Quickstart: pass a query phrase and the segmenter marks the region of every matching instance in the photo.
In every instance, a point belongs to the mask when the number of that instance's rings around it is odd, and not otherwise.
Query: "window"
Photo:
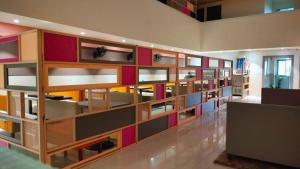
[[[295,7],[294,0],[265,0],[265,6],[264,13],[267,13],[282,12],[294,11],[295,9]]]
[[[290,76],[291,74],[291,60],[278,60],[278,75],[281,76]]]

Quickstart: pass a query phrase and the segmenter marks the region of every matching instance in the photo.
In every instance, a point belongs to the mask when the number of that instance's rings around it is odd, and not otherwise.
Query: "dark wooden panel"
[[[296,107],[280,105],[252,104],[246,103],[229,102],[227,108],[227,118],[226,141],[226,152],[230,154],[259,160],[291,166],[299,168],[300,166],[300,155],[299,157],[300,149],[300,108]]]
[[[217,20],[222,18],[222,10],[221,12],[222,8],[221,5],[217,5],[217,6],[208,7],[207,10],[207,21]]]
[[[201,103],[201,99],[202,95],[199,91],[198,93],[194,93],[190,95],[187,95],[186,98],[186,108],[192,107],[200,104]]]
[[[140,124],[139,123],[138,130],[138,140],[141,140],[148,137],[158,133],[167,129],[168,129],[168,116],[166,116],[156,119]]]
[[[300,97],[300,90],[292,89],[275,89],[263,88],[262,91],[262,104],[268,104],[283,105],[296,106],[300,106],[300,101],[299,103]]]
[[[101,113],[89,115],[87,116],[83,116],[76,118],[76,140],[80,140],[107,132],[113,130],[130,125],[135,123],[135,106],[130,107],[121,109],[113,110]]]

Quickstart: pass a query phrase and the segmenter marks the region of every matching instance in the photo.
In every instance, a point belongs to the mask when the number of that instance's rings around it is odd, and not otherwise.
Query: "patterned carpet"
[[[296,168],[279,165],[271,163],[265,162],[260,161],[246,158],[235,156],[230,155],[230,156],[225,152],[223,152],[214,162],[217,164],[233,168],[238,169],[296,169]]]

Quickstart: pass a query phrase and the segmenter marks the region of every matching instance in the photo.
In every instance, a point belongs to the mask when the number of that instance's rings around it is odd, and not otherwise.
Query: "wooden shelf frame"
[[[26,123],[37,126],[39,149],[26,148],[26,141],[22,139],[22,144],[16,146],[38,155],[40,160],[47,164],[51,164],[51,156],[82,145],[86,145],[94,141],[108,136],[112,133],[118,133],[119,138],[117,147],[111,151],[106,152],[65,167],[68,168],[75,168],[85,164],[90,161],[100,157],[108,155],[113,152],[122,149],[122,139],[123,130],[129,127],[135,129],[133,141],[129,144],[133,144],[145,137],[140,135],[140,126],[146,127],[150,123],[158,121],[165,123],[160,130],[169,128],[170,124],[173,126],[184,124],[201,116],[204,100],[199,98],[199,104],[190,106],[187,105],[188,97],[197,93],[201,95],[208,95],[209,92],[216,92],[216,98],[207,101],[212,101],[217,102],[221,99],[228,99],[221,96],[219,85],[219,80],[222,79],[218,74],[220,69],[224,69],[232,71],[232,68],[223,68],[218,64],[219,67],[203,67],[204,63],[203,56],[197,56],[185,53],[181,53],[158,49],[151,49],[146,47],[124,44],[93,38],[89,38],[44,30],[39,30],[35,29],[21,34],[21,48],[28,40],[33,41],[31,45],[23,47],[20,53],[20,60],[16,63],[21,64],[32,62],[36,64],[37,75],[37,82],[35,94],[38,105],[37,116],[37,120],[30,120],[25,117],[25,94],[30,91],[26,89],[10,89],[3,87],[8,93],[17,92],[21,93],[20,103],[22,112],[20,117],[16,117],[9,114],[7,116],[20,120],[22,124],[22,130],[26,130]],[[108,107],[102,110],[90,110],[87,112],[73,115],[69,117],[59,117],[55,119],[46,119],[47,104],[45,96],[54,92],[77,91],[81,94],[79,101],[84,99],[82,94],[85,90],[100,89],[106,89],[106,93],[111,91],[112,88],[126,88],[126,92],[133,94],[133,104],[117,107]],[[135,118],[134,122],[105,132],[92,135],[86,138],[76,139],[75,132],[77,119],[91,117],[94,115],[103,115],[108,112],[118,112],[132,107],[132,114]],[[68,68],[72,69],[76,68],[84,70],[95,69],[112,69],[116,70],[116,83],[87,83],[76,85],[49,86],[49,69]],[[123,52],[134,52],[135,61],[129,64],[121,62],[106,62],[86,63],[90,61],[80,59],[80,48],[81,42],[93,43],[97,46],[85,46],[94,48],[105,46],[110,50],[114,51],[114,47],[121,49],[130,49]],[[74,42],[76,51],[71,52],[72,56],[58,60],[47,60],[45,50],[45,33],[49,33],[54,36],[69,38]],[[73,133],[70,133],[71,141],[52,147],[47,147],[49,133],[48,129],[49,125],[68,120]],[[162,81],[151,81],[144,83],[139,83],[139,69],[160,69],[167,70],[167,79]],[[153,99],[146,102],[138,102],[138,86],[151,85],[153,92]],[[203,78],[203,70],[213,70],[215,73],[213,80],[217,88],[210,90],[204,90],[203,85],[208,80]],[[172,109],[155,115],[151,115],[153,105],[171,102],[174,104]],[[154,54],[160,54],[164,56],[174,58],[174,64],[167,64],[153,63]],[[123,83],[124,78],[127,78],[126,71],[122,71],[127,65],[136,73],[132,83]],[[182,70],[193,70],[195,77],[188,79],[179,79],[179,72]],[[183,120],[179,120],[180,114],[190,110],[195,111],[193,116]],[[147,109],[149,118],[141,120],[140,111],[143,106]],[[198,65],[192,65],[188,64],[189,57],[202,59],[197,61]],[[180,84],[186,83],[186,92],[180,93]],[[172,94],[167,97],[167,86],[172,85]],[[11,63],[4,63],[0,65],[0,74],[1,72],[1,66],[3,67]],[[138,61],[144,57],[147,62]],[[209,59],[218,60],[217,58],[213,58],[205,57]],[[12,145],[16,144],[8,141],[5,141]],[[63,53],[70,51],[60,51]]]

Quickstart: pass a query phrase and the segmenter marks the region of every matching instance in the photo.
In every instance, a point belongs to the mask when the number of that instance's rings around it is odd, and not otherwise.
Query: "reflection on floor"
[[[123,150],[105,158],[99,159],[83,167],[85,169],[149,169],[216,169],[228,169],[228,167],[224,167],[213,163],[217,156],[225,150],[225,143],[226,137],[225,133],[226,125],[226,112],[223,111],[218,113],[213,113],[201,119],[199,119],[181,126],[170,129],[162,133],[153,136],[127,148],[123,149]]]

